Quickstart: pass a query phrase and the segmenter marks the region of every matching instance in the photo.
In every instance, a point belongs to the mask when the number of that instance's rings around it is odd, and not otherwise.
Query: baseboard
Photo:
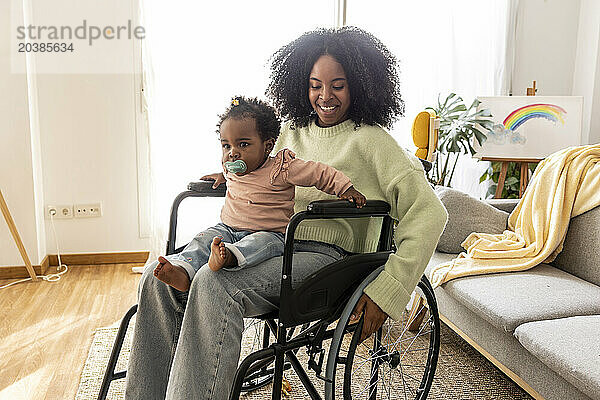
[[[61,255],[61,261],[70,267],[80,265],[124,264],[134,263],[137,264],[142,264],[146,262],[149,255],[148,251],[140,252],[99,253],[62,254]],[[0,279],[11,279],[28,278],[29,275],[25,266],[0,266]],[[33,266],[36,275],[45,275],[50,266],[58,266],[58,255],[47,255],[43,260],[41,264]]]
[[[61,254],[61,262],[69,266],[84,265],[118,264],[129,263],[144,263],[148,260],[149,252],[147,251],[143,251],[141,252],[129,252],[107,253],[90,253],[68,254]],[[50,266],[58,266],[58,259],[57,255],[49,255]]]
[[[0,279],[14,279],[29,278],[30,276],[25,265],[20,266],[4,266],[0,267]],[[49,267],[49,257],[45,256],[40,265],[32,265],[37,276],[38,275],[45,275]]]
[[[521,378],[515,373],[499,361],[483,348],[472,339],[455,325],[447,318],[440,313],[438,318],[442,321],[487,359],[518,385],[536,400],[544,400],[544,398]]]

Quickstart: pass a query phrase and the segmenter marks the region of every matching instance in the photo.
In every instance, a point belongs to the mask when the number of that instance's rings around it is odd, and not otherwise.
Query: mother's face
[[[344,121],[348,118],[348,112],[351,101],[350,92],[348,86],[347,78],[342,65],[329,55],[323,55],[315,62],[309,76],[309,83],[308,94],[309,100],[318,117],[318,125],[324,127],[332,126],[340,123]]]

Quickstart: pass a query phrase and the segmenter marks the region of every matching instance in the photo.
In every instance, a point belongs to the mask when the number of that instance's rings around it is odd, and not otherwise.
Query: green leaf
[[[493,126],[493,122],[491,121],[485,120],[481,120],[477,122],[477,123],[486,130],[489,131],[491,130]]]
[[[479,144],[480,145],[481,145],[487,140],[487,136],[478,131],[473,131],[473,133],[475,137]]]
[[[456,94],[454,93],[450,93],[446,98],[444,104],[442,105],[440,105],[440,109],[441,109],[445,108],[449,100],[456,96]]]
[[[517,183],[519,183],[519,179],[513,176],[506,178],[505,184],[509,185],[513,185]]]
[[[477,99],[474,99],[474,100],[469,107],[468,110],[470,110],[477,107],[480,103]]]
[[[488,110],[490,109],[483,109],[479,111],[478,111],[470,116],[473,119],[478,119],[481,117],[491,117],[491,112]]]
[[[452,114],[457,112],[460,111],[466,111],[466,108],[464,104],[460,104],[448,111],[448,113]]]

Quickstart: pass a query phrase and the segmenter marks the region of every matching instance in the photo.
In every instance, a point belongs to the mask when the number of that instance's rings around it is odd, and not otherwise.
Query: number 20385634
[[[56,53],[73,52],[74,50],[73,43],[36,43],[38,42],[30,43],[22,42],[18,44],[18,53],[28,52],[43,53],[45,52],[50,53],[54,52]]]

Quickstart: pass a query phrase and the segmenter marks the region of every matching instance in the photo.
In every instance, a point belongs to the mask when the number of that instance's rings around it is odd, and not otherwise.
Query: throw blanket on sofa
[[[435,266],[430,272],[431,284],[436,287],[452,279],[472,275],[526,270],[544,262],[552,262],[561,251],[570,219],[600,205],[600,144],[592,145],[567,148],[551,155],[542,161],[538,166],[523,197],[509,217],[507,230],[500,234],[471,233],[461,245],[467,250],[452,261]]]

